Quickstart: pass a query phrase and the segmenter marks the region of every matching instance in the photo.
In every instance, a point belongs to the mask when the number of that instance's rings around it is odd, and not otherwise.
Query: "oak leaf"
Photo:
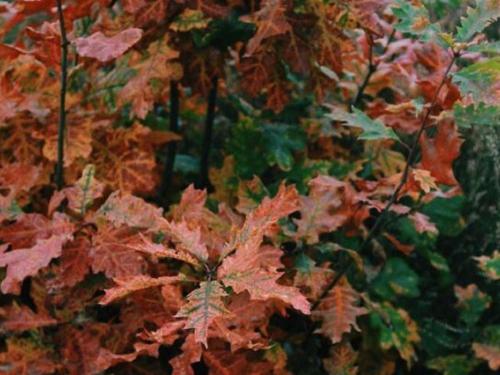
[[[430,172],[437,182],[449,185],[456,185],[457,181],[454,176],[452,166],[453,161],[459,156],[460,147],[463,142],[460,138],[457,130],[452,121],[445,121],[438,124],[437,135],[432,139],[424,133],[420,141],[420,145],[422,150],[422,155],[421,166]]]
[[[90,155],[92,151],[92,140],[91,136],[92,132],[92,126],[88,121],[87,123],[82,124],[67,126],[65,131],[64,144],[65,153],[64,156],[64,166],[69,167],[79,159],[87,159]],[[44,157],[51,162],[57,162],[58,158],[58,154],[57,150],[58,144],[58,129],[55,124],[43,130],[34,134],[34,138],[45,141],[42,151]]]
[[[218,277],[226,286],[230,286],[237,294],[248,290],[252,300],[266,300],[270,298],[274,298],[291,305],[296,309],[308,315],[310,311],[309,303],[296,287],[281,285],[277,282],[284,273],[277,271],[277,268],[282,266],[280,261],[281,251],[270,247],[260,247],[258,242],[254,250],[247,248],[245,252],[239,250],[233,255],[225,258],[218,271]]]
[[[161,244],[154,243],[145,236],[141,234],[142,243],[137,246],[136,250],[149,255],[154,259],[168,258],[180,260],[181,261],[192,265],[197,268],[202,266],[199,260],[189,252],[181,249],[175,249],[167,248]]]
[[[7,350],[0,354],[0,367],[5,375],[34,374],[47,375],[53,373],[61,367],[56,362],[54,353],[47,348],[37,344],[28,338],[9,337],[6,341]]]
[[[330,176],[318,176],[309,182],[310,191],[308,196],[300,196],[300,202],[301,206],[300,211],[301,215],[301,219],[294,219],[297,229],[294,238],[302,239],[308,244],[318,243],[320,234],[335,231],[347,221],[348,217],[341,209],[343,202],[343,193],[346,184]]]
[[[33,187],[37,185],[42,174],[42,168],[37,165],[16,162],[14,163],[4,165],[0,170],[0,189],[8,189],[14,193],[14,194],[22,191],[29,192]],[[19,176],[23,176],[22,180]]]
[[[291,27],[287,20],[285,13],[286,7],[282,0],[265,0],[261,2],[261,8],[251,16],[247,16],[240,18],[246,22],[253,22],[257,25],[257,30],[254,36],[248,41],[246,49],[246,56],[251,56],[262,46],[263,41],[271,37],[285,34],[291,31]]]
[[[473,343],[472,347],[476,356],[477,357],[483,359],[487,361],[489,366],[492,371],[500,370],[500,348],[497,346],[490,345],[479,343]]]
[[[183,353],[174,358],[169,362],[173,369],[173,375],[195,375],[194,371],[190,364],[198,362],[201,360],[202,352],[202,347],[196,340],[195,336],[191,334],[186,337],[186,338],[181,348]]]
[[[49,203],[49,214],[51,214],[60,204],[64,199],[68,199],[68,208],[72,211],[77,213],[83,216],[96,199],[102,196],[104,189],[104,185],[95,178],[95,165],[89,164],[83,170],[81,178],[72,186],[56,192],[51,199]]]
[[[153,231],[158,229],[163,222],[167,222],[163,218],[163,209],[154,206],[146,202],[142,199],[129,194],[116,191],[110,195],[97,212],[97,216],[106,218],[112,224],[116,227],[123,225],[131,227],[144,228]]]
[[[195,341],[203,344],[207,347],[208,330],[215,318],[230,313],[224,305],[223,298],[227,295],[219,281],[205,281],[200,283],[199,287],[190,293],[187,297],[188,302],[183,306],[175,316],[179,318],[187,318],[186,322],[185,329],[194,329],[194,333]]]
[[[67,243],[63,248],[59,264],[55,269],[56,276],[53,283],[51,281],[50,285],[57,288],[74,286],[83,280],[90,270],[91,263],[90,252],[90,240],[85,236],[77,236],[75,239]]]
[[[102,226],[97,233],[92,239],[92,245],[90,255],[92,262],[91,266],[94,272],[104,272],[108,278],[119,278],[132,276],[142,274],[145,267],[145,261],[142,256],[137,250],[142,241],[139,235],[133,230],[127,227],[114,228],[110,226]]]
[[[78,38],[74,40],[77,52],[81,56],[94,58],[102,62],[107,62],[121,56],[131,47],[139,41],[142,37],[143,32],[142,29],[134,28],[130,28],[124,30],[117,34],[111,37],[106,37],[103,33],[99,32],[95,33],[88,37]]]
[[[173,241],[177,244],[177,249],[183,252],[190,253],[202,262],[206,262],[208,258],[208,251],[206,246],[201,239],[200,229],[197,227],[192,229],[188,227],[187,223],[184,220],[178,223],[172,222],[165,222],[163,229],[171,236]]]
[[[7,267],[7,271],[6,276],[1,285],[1,289],[3,293],[19,294],[22,282],[26,277],[36,275],[39,270],[49,265],[51,260],[60,256],[62,252],[62,246],[72,237],[68,235],[53,235],[47,239],[41,239],[37,241],[36,245],[31,248],[21,249],[0,253],[0,267]]]
[[[166,285],[179,279],[176,277],[167,277],[167,276],[155,278],[143,275],[139,275],[126,278],[114,278],[113,280],[117,286],[110,289],[105,290],[105,296],[101,299],[99,303],[105,305],[122,298],[131,293],[149,288]]]
[[[326,297],[322,300],[317,309],[313,314],[314,318],[322,320],[322,327],[315,332],[328,336],[334,344],[342,341],[342,337],[344,333],[349,333],[353,328],[359,331],[356,321],[357,317],[369,313],[366,309],[358,306],[359,300],[359,295],[350,285],[345,278],[333,288],[332,288]]]
[[[480,268],[486,277],[490,279],[495,281],[500,280],[500,251],[496,250],[489,256],[485,255],[478,257],[473,257],[478,263],[479,268]]]
[[[58,235],[63,236],[72,234],[75,228],[74,224],[70,221],[69,217],[61,213],[55,213],[51,220],[40,214],[32,213],[28,214],[22,214],[14,223],[0,227],[0,239],[5,242],[10,244],[15,249],[33,247],[39,239],[47,239],[53,235]]]
[[[5,308],[0,308],[0,316],[5,320],[0,323],[0,327],[8,331],[15,331],[20,332],[57,324],[57,320],[43,313],[34,313],[29,307],[22,305],[18,305],[15,301],[12,305]]]

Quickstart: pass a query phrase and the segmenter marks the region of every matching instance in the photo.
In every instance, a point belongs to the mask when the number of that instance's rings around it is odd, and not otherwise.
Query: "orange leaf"
[[[227,295],[222,286],[218,281],[201,282],[199,287],[190,293],[187,297],[188,302],[183,305],[175,317],[187,318],[185,329],[194,329],[195,342],[203,343],[206,348],[207,345],[208,330],[215,318],[230,313],[225,307],[222,299]]]
[[[356,318],[369,312],[365,308],[357,306],[359,299],[359,295],[349,284],[345,278],[341,282],[334,287],[322,301],[318,307],[317,311],[313,312],[313,316],[317,319],[322,320],[322,327],[316,331],[330,338],[334,344],[342,341],[342,335],[351,331],[351,326],[360,331],[356,323]]]
[[[47,239],[53,235],[63,236],[72,234],[74,230],[74,226],[67,215],[60,213],[56,213],[51,221],[44,216],[36,213],[31,214],[22,214],[17,221],[11,224],[0,227],[0,239],[5,242],[10,244],[15,249],[33,247],[39,239]]]
[[[110,289],[105,290],[105,296],[101,299],[99,303],[105,305],[122,298],[133,292],[171,283],[179,279],[176,277],[162,277],[154,278],[143,275],[134,276],[125,278],[114,278],[113,280],[117,286]]]
[[[453,173],[452,164],[455,159],[459,156],[460,147],[463,142],[460,138],[457,130],[452,121],[442,121],[438,126],[437,134],[433,139],[424,134],[420,141],[420,145],[422,150],[422,155],[421,166],[430,172],[437,182],[449,185],[456,185],[457,183]]]
[[[100,208],[97,215],[105,218],[116,227],[123,225],[140,228],[146,228],[152,231],[156,230],[166,221],[163,217],[163,209],[154,206],[146,202],[142,199],[129,194],[116,191],[110,195],[104,204]]]
[[[285,34],[291,30],[291,27],[287,20],[285,15],[286,7],[282,0],[265,0],[261,2],[261,8],[251,16],[241,17],[242,21],[249,22],[255,22],[257,27],[257,31],[253,37],[248,42],[246,50],[246,56],[249,56],[255,53],[261,46],[264,40],[271,37]]]
[[[172,236],[173,241],[177,243],[177,248],[181,251],[189,253],[193,255],[202,262],[206,262],[208,258],[208,251],[206,246],[201,239],[200,229],[196,228],[192,229],[187,226],[186,222],[183,221],[179,223],[171,222],[166,222],[164,228],[168,234]]]
[[[301,209],[300,207],[301,219],[293,219],[297,226],[297,230],[293,237],[299,239],[303,239],[308,244],[318,243],[320,233],[333,232],[341,226],[347,221],[348,217],[341,209],[343,201],[343,192],[346,184],[332,177],[326,176],[318,176],[309,182],[310,189],[309,196],[300,196]]]
[[[5,320],[0,325],[3,329],[10,331],[16,331],[20,332],[57,324],[57,321],[51,317],[41,313],[38,314],[34,312],[28,307],[23,305],[21,306],[14,302],[13,305],[6,308],[0,308],[0,314]]]
[[[495,371],[500,369],[500,348],[496,346],[483,344],[479,343],[473,343],[472,347],[477,357],[486,360],[491,370]]]
[[[1,285],[2,292],[6,293],[19,294],[22,282],[26,277],[36,275],[39,270],[47,266],[51,260],[60,256],[62,251],[63,244],[71,238],[69,235],[58,236],[54,235],[47,239],[38,240],[36,245],[31,248],[14,250],[9,252],[3,252],[0,256],[0,267],[8,266],[6,276]]]
[[[126,51],[140,40],[143,33],[142,29],[134,28],[130,28],[122,31],[112,37],[106,37],[103,33],[99,32],[95,33],[88,37],[78,38],[74,40],[78,54],[82,56],[94,58],[102,62],[107,62],[123,55]]]
[[[136,249],[142,243],[136,232],[127,227],[114,228],[109,226],[100,227],[96,235],[93,238],[92,248],[90,254],[92,261],[92,270],[95,272],[104,272],[108,278],[122,278],[142,274],[145,267],[145,261],[141,255]]]

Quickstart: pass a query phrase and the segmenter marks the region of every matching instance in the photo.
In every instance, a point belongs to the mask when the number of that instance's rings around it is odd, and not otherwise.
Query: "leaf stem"
[[[389,200],[376,220],[363,242],[359,247],[359,251],[363,251],[366,247],[385,225],[385,218],[390,209],[396,202],[399,194],[406,183],[417,152],[418,145],[421,137],[425,129],[430,116],[434,109],[440,92],[445,83],[449,73],[459,54],[454,53],[452,59],[447,67],[439,85],[435,92],[428,110],[423,118],[418,131],[410,149],[402,175],[399,183],[393,192]],[[351,257],[348,263],[327,286],[320,296],[312,306],[312,310],[316,309],[322,300],[327,296],[329,292],[350,269],[354,264]]]
[[[177,142],[170,142],[167,146],[166,159],[159,193],[161,202],[166,202],[166,196],[170,187],[172,182],[173,170],[177,147]],[[170,86],[169,130],[177,133],[179,124],[179,92],[178,83],[175,81],[170,81]]]
[[[355,98],[350,102],[349,109],[350,113],[352,111],[352,107],[357,107],[360,105],[364,95],[364,92],[366,89],[372,76],[376,71],[380,63],[380,60],[376,62],[373,61],[373,49],[374,43],[373,36],[368,32],[369,44],[368,69],[367,73],[362,83],[359,88]],[[386,53],[389,46],[394,38],[396,30],[393,29],[384,48],[381,55],[383,55]]]
[[[208,103],[206,116],[205,123],[205,130],[204,134],[203,143],[202,153],[200,161],[200,187],[205,188],[209,186],[209,162],[212,139],[213,128],[215,117],[215,113],[217,97],[218,76],[213,76],[212,83],[208,98]]]
[[[66,102],[67,80],[67,73],[68,65],[67,67],[68,53],[68,41],[67,37],[62,4],[62,0],[56,0],[57,4],[57,10],[59,19],[61,38],[61,76],[60,94],[59,117],[58,129],[57,152],[57,160],[55,172],[55,182],[58,190],[62,189],[64,185],[64,145],[66,122]]]

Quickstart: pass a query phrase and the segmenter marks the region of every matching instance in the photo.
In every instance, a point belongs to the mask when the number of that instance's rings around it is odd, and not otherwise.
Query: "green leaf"
[[[456,350],[463,345],[468,343],[467,339],[463,330],[460,330],[456,328],[438,320],[433,317],[428,317],[419,321],[420,327],[420,332],[422,339],[421,347],[429,357],[445,355],[452,351]]]
[[[465,355],[457,355],[453,354],[448,356],[435,358],[427,362],[426,364],[428,368],[441,372],[444,375],[466,375],[470,373],[474,368],[478,366],[479,362],[476,358],[470,358]]]
[[[440,31],[439,24],[430,24],[430,19],[428,11],[423,5],[417,6],[413,5],[411,2],[404,0],[396,0],[395,2],[397,6],[392,8],[393,13],[400,21],[395,25],[396,30],[403,32],[424,41],[430,40],[434,36]]]
[[[487,77],[491,79],[492,81],[500,76],[500,57],[495,57],[490,59],[481,61],[468,66],[460,71],[460,74],[475,75],[475,74]]]
[[[277,165],[282,171],[290,171],[294,164],[294,151],[301,150],[306,146],[306,139],[305,134],[301,128],[296,125],[278,124],[259,124],[252,120],[247,118],[239,122],[233,129],[232,136],[228,144],[228,151],[234,155],[236,163],[236,171],[239,176],[246,179],[263,173],[268,167]]]
[[[293,153],[294,151],[303,149],[305,146],[305,136],[303,131],[298,126],[294,126],[283,124],[271,124],[263,126],[263,132],[267,153],[267,159],[270,166],[277,165],[282,171],[290,171],[293,165],[294,160]]]
[[[477,261],[480,268],[483,272],[486,277],[492,280],[500,280],[500,251],[496,250],[491,256],[485,256],[475,257],[474,259]]]
[[[297,270],[302,273],[306,273],[309,274],[315,266],[315,262],[309,257],[303,253],[300,253],[295,259],[294,265]]]
[[[449,273],[450,269],[447,260],[441,255],[435,252],[429,251],[428,251],[424,253],[424,255],[429,261],[432,267],[439,271],[446,272],[444,273]]]
[[[459,42],[468,42],[475,34],[480,32],[490,24],[500,17],[500,0],[477,0],[475,6],[467,8],[466,16],[461,18],[461,24],[457,27],[456,40]]]
[[[417,325],[405,310],[401,309],[395,309],[390,303],[385,303],[381,305],[375,305],[373,310],[370,315],[369,320],[371,326],[377,330],[379,343],[382,349],[387,350],[391,348],[397,349],[403,359],[409,362],[416,358],[414,344],[420,342],[420,337],[417,329]]]
[[[500,57],[496,57],[491,59],[483,61],[470,65],[456,73],[453,77],[454,82],[458,84],[462,93],[462,94],[471,95],[475,102],[479,102],[492,103],[496,102],[496,95],[493,85],[500,77]]]
[[[500,41],[497,41],[493,42],[483,42],[479,44],[472,45],[467,48],[467,51],[471,52],[475,52],[489,54],[493,55],[500,54]]]
[[[422,213],[430,217],[431,221],[436,224],[440,234],[447,236],[456,236],[462,229],[464,224],[460,214],[464,203],[464,196],[457,196],[450,198],[443,198],[439,197],[434,199],[422,208]]]
[[[387,127],[379,120],[374,120],[358,109],[353,107],[353,113],[349,113],[341,110],[335,109],[331,113],[324,115],[332,120],[345,122],[347,126],[361,128],[363,131],[359,139],[366,140],[391,139],[399,140],[399,138],[392,128]]]
[[[381,297],[388,300],[394,301],[399,297],[418,297],[420,293],[418,286],[419,279],[418,275],[413,271],[403,259],[399,258],[390,258],[385,265],[383,269],[377,277],[372,281],[371,290]]]
[[[465,288],[459,286],[455,286],[455,294],[458,300],[457,307],[459,311],[459,317],[462,322],[469,326],[472,326],[478,322],[484,311],[488,309],[493,299],[488,295],[484,293],[474,284],[471,284]]]
[[[249,179],[256,175],[262,174],[267,169],[267,163],[265,158],[266,150],[264,137],[261,130],[254,121],[248,118],[244,118],[233,127],[231,136],[227,148],[229,152],[234,155],[235,161],[235,170],[237,175],[245,179]]]
[[[470,128],[472,124],[480,126],[487,126],[496,127],[500,126],[500,106],[490,106],[483,103],[479,103],[477,104],[471,104],[465,107],[455,104],[454,109],[454,117],[459,127],[466,128]]]
[[[186,174],[195,174],[199,173],[199,159],[190,155],[184,154],[177,154],[175,158],[174,165],[174,172],[180,172]]]
[[[21,208],[16,201],[17,200],[11,200],[7,197],[2,201],[3,196],[0,196],[0,218],[3,218],[9,220],[14,220],[23,213],[22,209]]]

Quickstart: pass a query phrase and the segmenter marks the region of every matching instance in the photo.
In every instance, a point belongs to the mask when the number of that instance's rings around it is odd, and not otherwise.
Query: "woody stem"
[[[209,162],[212,139],[213,128],[215,117],[215,113],[217,97],[217,91],[218,79],[216,75],[212,80],[212,83],[208,98],[208,102],[207,111],[205,122],[205,130],[203,140],[203,144],[202,153],[200,161],[200,181],[199,183],[200,187],[204,188],[208,187],[209,183]]]
[[[358,251],[363,251],[371,241],[383,228],[386,222],[385,218],[390,209],[396,202],[399,194],[408,180],[410,170],[413,164],[416,155],[419,142],[422,135],[425,129],[430,116],[434,109],[440,92],[445,83],[449,73],[458,55],[457,53],[454,53],[452,59],[447,67],[439,85],[435,92],[427,111],[421,122],[419,129],[415,137],[410,149],[402,175],[399,183],[393,192],[387,203],[371,228],[363,242],[360,246]],[[330,291],[350,269],[354,264],[351,258],[347,264],[336,276],[325,289],[321,295],[315,302],[312,307],[313,311],[321,303],[322,299],[326,297]]]
[[[60,78],[61,76],[59,115],[57,149],[57,161],[55,171],[55,182],[58,190],[62,189],[64,185],[64,144],[66,121],[66,102],[67,80],[67,68],[68,46],[68,42],[67,38],[62,4],[62,0],[56,0],[60,27],[61,41],[61,71]]]
[[[177,146],[177,142],[170,142],[167,146],[166,159],[159,193],[160,197],[160,201],[166,201],[166,196],[170,187],[172,182],[173,170],[175,159]],[[178,83],[175,81],[170,81],[170,86],[169,130],[177,133],[179,124],[179,92]]]

